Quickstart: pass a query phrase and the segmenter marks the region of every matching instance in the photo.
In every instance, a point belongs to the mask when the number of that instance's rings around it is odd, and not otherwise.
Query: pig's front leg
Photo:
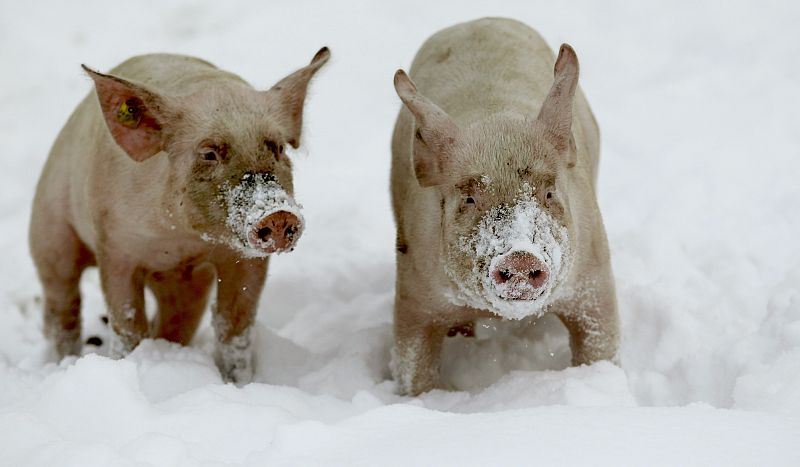
[[[110,257],[100,257],[98,263],[100,270],[101,284],[108,308],[109,323],[115,335],[110,346],[110,355],[115,358],[122,357],[134,349],[142,339],[149,337],[149,326],[144,307],[144,271],[136,264],[125,259]]]
[[[599,360],[608,360],[618,364],[617,355],[619,344],[619,323],[613,281],[595,280],[586,281],[575,289],[574,295],[555,304],[552,309],[558,316],[569,332],[572,355],[572,365],[590,364]]]
[[[252,381],[254,371],[252,361],[252,327],[255,321],[258,302],[266,278],[268,261],[264,258],[245,259],[234,258],[216,263],[218,282],[217,302],[213,312],[213,325],[216,337],[216,347],[215,358],[223,379],[238,384],[245,384]]]
[[[415,301],[398,294],[395,310],[394,328],[395,342],[392,354],[392,372],[400,394],[415,396],[433,389],[438,385],[439,377],[442,344],[449,327],[432,321],[431,314],[421,312],[420,305]]]

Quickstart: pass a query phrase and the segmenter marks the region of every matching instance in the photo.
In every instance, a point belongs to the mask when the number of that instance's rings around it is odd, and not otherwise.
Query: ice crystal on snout
[[[228,243],[247,257],[261,257],[269,255],[264,251],[253,246],[250,237],[250,232],[259,221],[276,212],[285,211],[295,215],[299,221],[299,225],[292,230],[295,238],[301,235],[304,224],[304,220],[300,211],[302,207],[297,204],[291,195],[269,174],[245,174],[237,185],[222,187],[222,200],[226,206],[228,214],[226,222],[232,233],[232,238]],[[257,247],[264,248],[271,246],[272,238],[265,241],[259,239]]]
[[[528,189],[523,191],[514,203],[495,206],[486,213],[472,232],[459,239],[457,250],[450,255],[470,258],[472,269],[461,275],[453,267],[458,261],[448,260],[448,273],[454,285],[449,298],[453,303],[491,311],[502,317],[513,319],[521,319],[529,316],[542,314],[549,299],[563,281],[569,268],[570,250],[567,230],[556,222],[535,200]],[[529,287],[525,284],[509,283],[498,284],[492,277],[492,272],[505,255],[511,252],[522,252],[532,254],[543,261],[549,272],[550,277],[541,290],[529,290],[535,297],[528,300],[506,300],[501,296],[520,291],[511,289]]]

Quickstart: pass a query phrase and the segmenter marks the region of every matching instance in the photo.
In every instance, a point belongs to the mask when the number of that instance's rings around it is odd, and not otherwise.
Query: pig
[[[207,305],[212,285],[217,285],[212,321],[216,338],[215,359],[224,380],[244,384],[253,378],[252,332],[258,301],[265,282],[270,255],[293,250],[304,229],[304,219],[294,198],[292,167],[286,148],[300,146],[304,102],[310,80],[329,59],[330,51],[322,47],[308,65],[283,78],[268,90],[258,91],[237,76],[195,57],[166,54],[134,56],[106,74],[82,66],[94,83],[94,89],[77,107],[56,139],[40,177],[33,204],[29,235],[30,250],[43,288],[44,333],[58,357],[80,353],[82,347],[80,278],[86,267],[97,266],[113,335],[109,353],[115,357],[125,356],[144,338],[160,338],[186,345],[191,341]],[[145,313],[144,287],[151,289],[157,301],[157,312],[151,321]]]
[[[485,18],[448,27],[429,38],[417,53],[408,76],[401,68],[394,76],[394,87],[403,104],[395,125],[392,142],[391,191],[396,230],[397,270],[391,369],[401,394],[417,395],[439,386],[440,353],[445,335],[470,334],[474,320],[490,317],[517,320],[555,313],[568,330],[573,365],[616,359],[619,329],[614,286],[605,231],[595,197],[599,150],[599,130],[585,97],[577,85],[579,69],[576,53],[568,44],[562,45],[554,64],[553,53],[536,31],[512,19]]]

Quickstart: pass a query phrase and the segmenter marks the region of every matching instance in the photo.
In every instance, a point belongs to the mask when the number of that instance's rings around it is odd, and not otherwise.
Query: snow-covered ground
[[[0,465],[160,466],[337,465],[800,465],[800,60],[800,4],[793,2],[476,1],[472,2],[262,1],[240,2],[26,2],[0,1],[0,136],[3,146],[0,195]],[[191,348],[148,340],[122,361],[94,354],[57,363],[49,360],[41,333],[40,288],[26,247],[27,223],[35,181],[56,133],[91,86],[79,63],[106,70],[133,54],[164,50],[200,56],[263,87],[308,62],[321,45],[331,46],[333,58],[313,84],[307,108],[303,150],[295,155],[297,199],[303,204],[307,228],[296,252],[274,258],[261,304],[257,332],[257,383],[240,388],[223,384],[210,357],[212,334],[207,319]],[[398,397],[388,374],[393,288],[393,228],[388,198],[389,138],[399,104],[391,83],[394,70],[408,65],[423,39],[444,26],[486,15],[515,17],[537,28],[553,47],[569,41],[581,59],[581,83],[600,122],[603,141],[599,197],[611,244],[622,322],[621,368],[605,363],[570,369],[566,334],[557,320],[545,318],[533,326],[486,323],[474,339],[450,338],[442,374],[454,391],[434,391],[417,398]],[[84,335],[104,335],[103,306],[95,270],[84,276]]]

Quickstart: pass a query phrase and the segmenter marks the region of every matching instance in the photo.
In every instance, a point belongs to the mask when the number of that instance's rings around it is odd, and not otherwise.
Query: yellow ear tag
[[[141,113],[134,103],[130,101],[126,101],[121,104],[118,110],[116,118],[119,123],[130,128],[137,128],[141,120]]]

